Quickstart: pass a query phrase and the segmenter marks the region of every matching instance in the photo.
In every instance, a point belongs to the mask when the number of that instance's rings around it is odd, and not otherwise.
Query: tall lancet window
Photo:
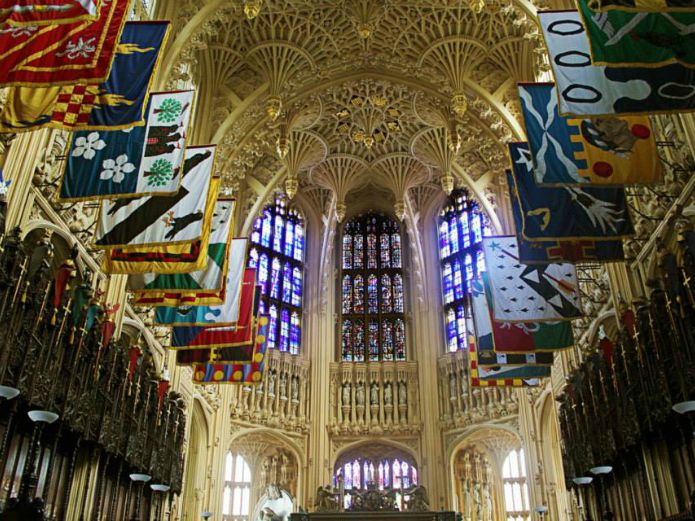
[[[482,237],[490,235],[489,227],[477,203],[473,200],[465,189],[459,189],[452,193],[440,214],[438,224],[439,250],[440,254],[447,349],[450,353],[468,347],[467,330],[472,332],[470,302],[471,281],[485,268],[482,246]]]
[[[342,240],[341,301],[342,313],[341,330],[342,360],[356,362],[405,360],[404,282],[402,268],[402,241],[400,227],[396,220],[379,214],[370,213],[354,218],[345,224]]]
[[[248,265],[257,269],[257,283],[261,286],[260,312],[269,315],[269,326],[267,342],[268,347],[298,355],[300,346],[303,285],[303,269],[305,242],[305,230],[303,218],[296,210],[288,206],[286,199],[278,198],[275,203],[266,207],[262,216],[255,221],[251,237]]]

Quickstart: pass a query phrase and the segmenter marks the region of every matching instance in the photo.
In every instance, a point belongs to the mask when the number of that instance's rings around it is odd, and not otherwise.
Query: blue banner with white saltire
[[[518,232],[524,240],[575,239],[613,240],[634,234],[628,210],[624,189],[573,186],[555,187],[540,187],[535,184],[531,155],[527,143],[510,143],[509,148],[513,170],[508,177],[511,198],[518,201],[522,225]]]
[[[600,186],[634,184],[651,184],[661,181],[662,169],[650,120],[647,116],[630,116],[587,119],[560,116],[556,91],[552,83],[519,84],[518,89],[529,146],[532,156],[536,183],[545,186],[570,185],[595,185]]]

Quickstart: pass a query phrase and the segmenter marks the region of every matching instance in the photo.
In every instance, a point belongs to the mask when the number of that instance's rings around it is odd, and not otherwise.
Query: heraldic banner
[[[521,84],[518,88],[529,145],[532,154],[536,184],[551,186],[570,184],[606,185],[645,184],[660,182],[662,175],[662,169],[651,124],[647,116],[610,117],[587,119],[578,119],[561,116],[558,110],[557,98],[553,83],[538,84]]]
[[[549,377],[551,373],[551,367],[547,366],[533,365],[528,364],[482,367],[478,364],[478,349],[475,342],[471,341],[469,345],[469,358],[470,382],[473,387],[517,387],[538,386],[541,378]]]
[[[615,10],[601,13],[593,12],[588,6],[587,0],[577,0],[589,41],[593,64],[598,65],[635,67],[633,66],[651,67],[675,63],[687,66],[695,66],[695,41],[692,36],[695,29],[695,13],[634,13]]]
[[[596,11],[606,11],[615,10],[637,12],[671,12],[669,11],[695,12],[695,0],[590,0],[588,4],[589,8]]]
[[[221,383],[259,383],[262,378],[266,350],[269,318],[268,316],[260,316],[257,321],[257,328],[253,341],[253,349],[250,362],[242,363],[235,363],[226,360],[233,358],[239,359],[246,354],[247,348],[243,348],[244,352],[231,353],[229,348],[215,350],[216,361],[204,364],[194,364],[193,369],[193,382],[198,384]]]
[[[207,266],[201,270],[180,274],[144,273],[130,276],[127,285],[128,289],[134,292],[134,305],[165,305],[170,306],[216,304],[222,304],[224,300],[224,289],[228,266],[229,251],[232,241],[233,213],[235,205],[233,200],[218,200],[214,211],[208,247],[208,259]]]
[[[246,258],[247,238],[233,239],[229,252],[227,275],[223,294],[224,302],[220,305],[187,305],[176,307],[157,307],[155,314],[155,322],[160,325],[171,326],[230,326],[236,324],[239,319],[240,302],[243,290],[251,291],[255,282],[255,269],[244,269]]]
[[[74,132],[67,159],[59,196],[64,201],[88,200],[106,198],[111,199],[149,195],[174,195],[180,187],[185,143],[191,112],[194,91],[175,92],[155,93],[151,95],[146,126],[140,126],[118,131],[82,131]]]
[[[691,95],[695,88],[695,69],[676,64],[655,68],[625,67],[608,67],[592,64],[588,39],[579,13],[575,11],[547,11],[538,13],[557,87],[561,115],[595,116],[619,114],[648,114],[662,112],[682,112],[695,110],[695,97]]]
[[[166,245],[176,243],[192,242],[201,238],[203,231],[204,215],[213,172],[215,156],[215,145],[187,147],[181,187],[174,196],[149,196],[102,202],[94,243],[97,248]]]
[[[522,225],[518,231],[525,240],[571,239],[580,240],[587,238],[597,240],[613,240],[631,235],[634,232],[628,210],[624,189],[571,186],[557,187],[538,187],[535,182],[530,152],[526,143],[510,143],[509,147],[513,170],[508,179],[511,198],[518,200]]]
[[[110,73],[105,83],[91,85],[81,84],[47,87],[16,87],[9,90],[5,105],[0,113],[0,132],[13,132],[30,131],[45,126],[69,130],[116,130],[144,124],[148,99],[153,77],[158,68],[161,49],[165,46],[170,22],[128,22],[123,30]]]
[[[36,26],[10,27],[0,30],[0,70],[4,72],[0,77],[0,86],[50,86],[83,83],[97,84],[105,81],[109,74],[115,50],[129,11],[130,0],[102,1],[98,17],[94,20],[79,21],[67,24]]]
[[[0,24],[6,24],[14,27],[69,24],[75,22],[94,21],[98,17],[101,0],[3,0],[0,4]]]

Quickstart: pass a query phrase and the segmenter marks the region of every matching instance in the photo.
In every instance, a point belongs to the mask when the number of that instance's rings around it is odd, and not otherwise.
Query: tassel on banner
[[[128,380],[129,384],[132,383],[134,373],[138,360],[141,355],[141,350],[138,345],[134,344],[129,348],[128,355],[129,360],[128,371]]]

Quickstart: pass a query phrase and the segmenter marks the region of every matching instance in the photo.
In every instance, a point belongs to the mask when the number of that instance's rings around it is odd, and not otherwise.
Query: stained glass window
[[[473,333],[469,294],[472,280],[485,270],[485,265],[482,248],[482,237],[489,234],[489,225],[477,202],[472,199],[466,190],[460,189],[453,192],[441,212],[438,225],[445,329],[447,350],[451,352],[468,348],[468,335]]]
[[[391,491],[395,493],[397,508],[403,509],[403,499],[401,495],[401,487],[405,489],[418,483],[418,473],[416,465],[410,456],[399,451],[397,455],[387,456],[383,454],[393,454],[395,448],[377,443],[368,447],[362,446],[350,451],[338,460],[334,468],[333,486],[339,488],[341,480],[345,493],[345,508],[348,509],[352,503],[352,499],[356,492],[363,492],[373,486],[380,490]]]
[[[351,277],[348,275],[343,276],[342,291],[342,313],[351,313],[352,309],[353,286]]]
[[[279,350],[284,352],[289,351],[289,340],[290,318],[290,312],[286,308],[282,310],[281,316],[280,339],[279,346]]]
[[[257,281],[261,288],[261,298],[259,304],[259,313],[269,313],[268,346],[298,355],[301,341],[301,327],[303,284],[303,260],[305,231],[302,216],[280,196],[275,202],[265,208],[262,215],[254,222],[247,266],[257,268]]]
[[[402,238],[398,221],[380,214],[370,213],[355,218],[346,223],[340,243],[343,249],[341,257],[343,303],[341,307],[343,325],[341,329],[342,341],[342,359],[348,361],[362,361],[366,358],[370,361],[405,359],[404,282],[402,271]],[[352,284],[352,299],[347,285],[348,281]],[[347,322],[351,327],[344,327]]]

